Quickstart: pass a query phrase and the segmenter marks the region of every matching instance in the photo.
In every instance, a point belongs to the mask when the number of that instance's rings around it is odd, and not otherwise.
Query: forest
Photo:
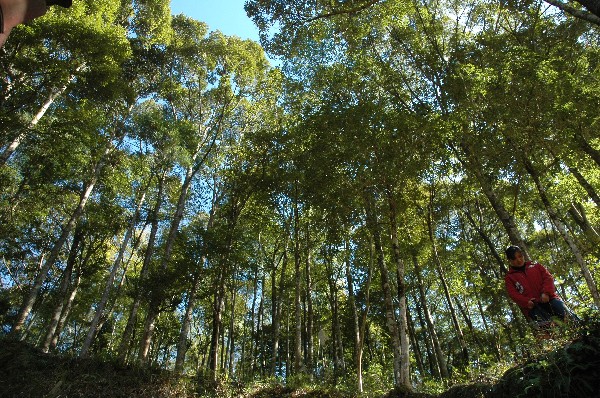
[[[597,320],[600,298],[600,20],[597,2],[546,0],[247,0],[244,9],[260,30],[260,43],[210,30],[204,22],[171,13],[169,0],[75,0],[70,9],[53,8],[43,17],[14,29],[0,53],[0,346],[17,340],[45,353],[155,369],[220,385],[326,386],[361,396],[377,397],[395,388],[432,393],[482,377],[492,379],[555,343],[538,341],[520,310],[505,293],[504,276],[509,266],[503,251],[510,244],[521,246],[526,257],[545,265],[554,276],[559,295],[582,320]]]

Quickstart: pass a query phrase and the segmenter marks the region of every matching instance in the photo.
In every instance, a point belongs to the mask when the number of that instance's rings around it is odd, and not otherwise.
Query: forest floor
[[[119,365],[114,362],[91,359],[83,359],[47,354],[27,344],[5,339],[0,339],[0,397],[114,397],[155,398],[187,397],[283,398],[352,398],[348,393],[323,389],[299,390],[277,385],[246,392],[241,387],[237,391],[231,387],[218,391],[213,388],[211,392],[196,379],[184,379],[175,377],[171,372],[161,370]],[[600,327],[585,331],[582,335],[565,345],[511,368],[495,383],[485,382],[454,386],[439,395],[392,390],[380,398],[468,398],[533,397],[537,398],[580,397],[600,397]]]

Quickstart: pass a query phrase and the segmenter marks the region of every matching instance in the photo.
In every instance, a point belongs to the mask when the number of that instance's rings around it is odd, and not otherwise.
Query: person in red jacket
[[[505,285],[508,293],[511,298],[521,309],[527,318],[533,320],[539,324],[549,322],[554,318],[558,318],[561,320],[566,320],[567,312],[566,306],[556,292],[553,275],[541,264],[529,261],[525,261],[522,251],[518,246],[510,246],[504,251],[511,266],[505,277]]]
[[[68,9],[72,5],[72,0],[0,0],[0,48],[3,46],[13,27],[27,22],[43,15],[47,12],[48,6],[57,5]]]

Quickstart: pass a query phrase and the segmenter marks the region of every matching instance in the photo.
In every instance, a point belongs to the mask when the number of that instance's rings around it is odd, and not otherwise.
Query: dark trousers
[[[567,310],[562,300],[554,298],[556,299],[552,299],[547,303],[537,303],[529,312],[530,317],[537,322],[548,322],[552,320],[552,318],[559,318],[560,320],[564,320],[567,314]]]

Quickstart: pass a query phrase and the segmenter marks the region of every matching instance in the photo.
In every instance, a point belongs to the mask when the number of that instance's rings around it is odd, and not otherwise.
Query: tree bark
[[[600,235],[589,221],[586,214],[585,209],[581,203],[574,203],[572,202],[568,210],[571,215],[573,219],[580,227],[589,241],[591,242],[591,246],[595,248],[597,252],[600,247]]]
[[[95,165],[93,174],[80,195],[79,202],[77,206],[71,215],[67,223],[63,226],[61,234],[59,238],[52,248],[43,266],[37,275],[31,288],[21,307],[11,332],[12,335],[19,335],[21,330],[37,299],[40,290],[47,277],[49,271],[58,258],[61,250],[75,225],[83,213],[84,209],[105,165],[108,156],[113,148],[109,141],[105,150]]]
[[[59,339],[74,302],[80,286],[82,275],[82,270],[89,261],[96,250],[88,250],[87,254],[79,262],[74,270],[75,271],[75,276],[70,284],[70,291],[68,295],[66,295],[61,314],[48,349],[48,351],[55,351]]]
[[[387,192],[389,211],[390,232],[393,257],[396,266],[397,274],[398,295],[399,307],[399,333],[401,354],[400,363],[400,377],[399,384],[409,390],[412,390],[412,385],[410,379],[410,352],[407,315],[406,289],[405,280],[405,266],[401,257],[398,237],[397,206],[391,187],[388,187]]]
[[[554,226],[570,248],[576,260],[580,267],[595,304],[597,308],[600,308],[600,294],[594,280],[579,248],[572,237],[569,234],[566,227],[563,223],[552,205],[540,178],[539,174],[525,154],[521,154],[520,157],[527,171],[532,178],[549,217]]]
[[[437,356],[434,349],[432,339],[428,331],[429,331],[428,326],[424,319],[423,315],[423,311],[421,307],[420,297],[418,300],[415,300],[415,304],[420,325],[423,332],[423,341],[424,339],[427,355],[427,362],[429,369],[430,374],[435,378],[441,379],[440,367],[438,361]]]
[[[234,360],[235,338],[235,310],[237,298],[237,288],[235,285],[235,270],[234,272],[233,279],[233,283],[231,295],[231,312],[229,329],[228,344],[228,370],[229,378],[233,381],[234,371]]]
[[[281,320],[281,314],[282,298],[285,287],[285,280],[287,264],[287,242],[283,249],[283,253],[281,259],[282,265],[279,286],[279,288],[277,282],[277,268],[275,262],[276,253],[273,254],[273,265],[271,281],[272,287],[272,325],[273,343],[271,355],[271,375],[276,377],[277,365],[279,350],[280,335],[279,331]]]
[[[130,310],[127,323],[118,349],[120,362],[125,363],[128,355],[131,341],[143,295],[142,285],[148,278],[152,258],[154,251],[155,243],[159,225],[159,214],[163,199],[166,171],[163,171],[158,177],[158,191],[155,205],[150,216],[151,222],[151,228],[143,263],[140,273],[138,285],[136,287],[135,297]]]
[[[195,307],[197,298],[197,293],[202,279],[201,274],[207,257],[203,256],[199,264],[197,264],[194,274],[192,285],[188,294],[188,300],[185,313],[183,316],[177,346],[177,353],[175,363],[175,373],[183,373],[186,353],[188,348],[187,346],[187,342],[191,324],[193,311]],[[217,207],[217,188],[213,192],[211,209],[209,213],[209,218],[206,227],[206,231],[210,231],[213,227],[215,214]]]
[[[412,253],[412,257],[416,275],[417,277],[420,300],[423,314],[427,325],[428,333],[431,338],[434,349],[435,357],[437,361],[437,369],[439,369],[440,374],[443,379],[449,378],[449,374],[444,352],[442,350],[434,325],[432,318],[428,309],[427,300],[423,283],[421,269],[415,253]]]
[[[333,340],[332,353],[333,358],[332,359],[334,368],[333,373],[333,384],[336,385],[339,379],[345,372],[345,365],[343,355],[343,346],[339,318],[339,305],[338,288],[336,284],[338,279],[336,273],[333,268],[333,260],[330,255],[326,260],[327,278],[329,290],[328,298],[331,311],[331,327]]]
[[[172,252],[179,226],[183,217],[189,191],[193,180],[202,167],[213,148],[220,132],[220,128],[215,128],[215,132],[203,153],[204,144],[210,139],[207,133],[204,139],[198,140],[190,160],[190,164],[186,170],[186,174],[181,187],[175,212],[172,219],[165,244],[165,248],[159,268],[163,273],[167,268],[168,264],[171,260]],[[163,294],[164,286],[156,287],[151,297],[149,307],[145,322],[144,333],[140,341],[140,348],[138,354],[138,360],[142,363],[146,363],[149,347],[151,343],[154,331],[154,325],[160,313],[160,306],[163,300]],[[221,112],[218,123],[220,126],[223,116]]]
[[[369,260],[367,274],[367,279],[365,287],[365,304],[361,316],[360,328],[358,352],[357,363],[359,366],[356,373],[360,373],[361,385],[362,388],[362,362],[367,329],[367,320],[370,308],[370,291],[372,280],[375,256],[373,237],[369,235]]]
[[[51,342],[48,350],[53,351],[56,349],[60,335],[61,334],[65,324],[68,316],[72,307],[79,289],[81,280],[81,269],[76,274],[75,279],[72,284],[72,287],[70,293],[66,298],[61,314],[60,318],[57,325]]]
[[[182,374],[184,370],[185,358],[188,349],[187,342],[191,326],[193,311],[197,298],[197,292],[199,288],[201,279],[200,272],[195,272],[191,288],[188,294],[188,301],[186,305],[186,309],[182,319],[182,324],[180,330],[176,351],[177,349],[174,372],[178,374]],[[200,263],[204,264],[206,258],[202,258]],[[200,264],[198,268],[203,267]]]
[[[348,289],[348,303],[351,309],[354,332],[354,354],[353,354],[355,365],[357,381],[357,390],[360,394],[363,392],[362,369],[362,365],[360,361],[361,357],[359,353],[361,340],[360,331],[359,316],[355,298],[354,283],[351,270],[350,253],[350,248],[348,243],[346,240],[345,247],[346,252],[345,267],[346,277]]]
[[[248,359],[249,364],[247,369],[249,373],[247,376],[256,375],[256,360],[260,341],[258,341],[259,330],[258,326],[255,330],[255,325],[260,324],[260,317],[257,313],[256,309],[257,305],[259,286],[259,278],[260,268],[258,265],[254,270],[252,302],[250,312],[250,317],[249,326],[250,324],[249,341],[250,346],[249,350]],[[261,290],[264,288],[264,284],[261,284]],[[260,233],[259,235],[259,242],[260,240]]]
[[[499,275],[505,275],[508,271],[502,258],[496,249],[489,236],[485,232],[482,227],[477,224],[474,219],[469,209],[465,209],[464,213],[469,221],[471,225],[476,231],[483,241],[484,241],[491,252],[499,267],[500,272]]]
[[[402,376],[401,361],[402,353],[399,330],[395,316],[395,308],[394,308],[389,277],[389,272],[385,264],[385,258],[381,241],[381,233],[377,217],[374,212],[374,206],[371,192],[365,192],[365,207],[367,226],[373,236],[373,240],[375,247],[376,259],[381,276],[381,281],[384,298],[384,303],[386,323],[387,327],[390,332],[393,356],[393,366],[394,382],[396,386],[400,386],[402,381]]]
[[[596,206],[600,208],[600,195],[596,191],[592,185],[588,182],[578,169],[573,167],[568,167],[570,173],[576,178],[579,183],[585,190],[596,205]]]
[[[294,362],[293,371],[295,374],[299,374],[303,371],[302,350],[302,304],[301,300],[302,294],[302,287],[301,283],[302,279],[300,248],[300,240],[299,231],[300,225],[298,207],[298,186],[296,182],[295,189],[295,195],[293,203],[294,231],[294,243],[295,295],[294,303],[295,315],[294,342]]]
[[[433,207],[433,192],[431,192],[427,214],[427,223],[430,242],[432,246],[432,251],[437,273],[443,288],[447,304],[451,314],[452,321],[458,341],[460,345],[463,357],[464,363],[468,363],[469,359],[469,355],[462,329],[458,320],[455,307],[452,299],[449,290],[442,264],[439,256],[434,232]]]
[[[65,92],[70,84],[76,78],[76,73],[85,67],[85,63],[76,68],[75,73],[71,74],[67,80],[67,82],[61,86],[51,90],[48,96],[38,111],[29,123],[28,127],[22,132],[8,145],[0,156],[0,167],[2,167],[8,160],[26,137],[28,132],[34,128],[46,113],[50,107],[56,100],[59,97]]]
[[[66,267],[63,273],[56,305],[51,317],[47,330],[46,336],[41,348],[42,352],[48,353],[53,339],[58,327],[59,322],[67,301],[67,294],[68,294],[75,262],[78,251],[83,239],[83,231],[81,227],[77,227],[75,233],[67,261]]]
[[[218,376],[219,356],[219,338],[221,334],[222,324],[222,318],[224,306],[225,294],[225,274],[224,267],[220,267],[215,286],[216,289],[213,300],[212,317],[212,324],[211,339],[209,351],[209,369],[212,378],[215,382]]]
[[[186,171],[186,175],[180,190],[176,207],[175,213],[172,218],[165,244],[165,250],[160,263],[159,268],[160,272],[165,272],[171,259],[172,252],[181,220],[182,220],[189,190],[193,179],[200,169],[201,164],[197,164],[194,162],[199,153],[199,149],[193,156],[191,164]],[[155,323],[160,313],[160,307],[164,298],[163,293],[165,286],[154,286],[154,291],[151,295],[148,312],[146,317],[143,336],[140,341],[140,347],[138,355],[138,360],[142,363],[147,362],[149,348],[152,340],[155,327]]]
[[[463,165],[467,172],[475,176],[496,214],[500,220],[505,230],[509,237],[511,244],[519,246],[523,252],[525,259],[531,259],[527,247],[524,240],[519,231],[513,216],[507,211],[500,199],[494,191],[492,182],[488,176],[484,174],[482,166],[470,149],[466,143],[462,142],[460,146],[466,156],[461,156],[458,150],[451,144],[450,144],[458,159]]]
[[[126,232],[118,254],[114,262],[106,281],[104,290],[100,301],[96,309],[94,317],[91,323],[85,340],[82,346],[79,356],[84,359],[88,354],[88,351],[99,329],[99,325],[109,298],[110,294],[114,288],[114,283],[117,272],[121,266],[126,249],[133,234],[135,229],[141,208],[145,199],[146,192],[142,192],[142,194],[136,205],[129,227]]]
[[[306,242],[305,252],[306,250],[305,259],[306,285],[306,292],[305,297],[307,314],[306,315],[306,366],[312,379],[314,373],[314,352],[313,339],[314,319],[313,304],[312,300],[313,288],[311,264],[312,260],[311,256],[310,233],[308,222],[306,224],[306,230],[305,234]]]
[[[600,1],[596,0],[574,0],[588,9],[587,11],[577,8],[573,7],[567,3],[560,0],[543,0],[546,2],[575,17],[594,24],[600,25]]]
[[[464,321],[468,328],[471,333],[473,340],[476,344],[480,351],[483,352],[484,348],[474,328],[470,313],[469,312],[469,308],[461,303],[467,300],[465,296],[464,301],[458,298],[456,301],[456,305]]]
[[[487,335],[493,336],[494,355],[497,361],[501,361],[501,354],[499,341],[500,341],[497,331],[496,327],[490,328],[486,319],[486,315],[483,309],[482,302],[478,298],[477,303],[480,315]]]
[[[423,358],[420,346],[417,338],[413,320],[410,312],[407,312],[407,318],[409,334],[410,339],[414,354],[417,367],[421,375],[425,375],[425,369],[423,361]]]
[[[597,167],[600,167],[600,151],[596,149],[586,140],[581,131],[579,131],[574,134],[575,140],[581,150],[590,156],[593,161],[595,162]]]
[[[257,323],[256,328],[256,333],[258,340],[258,348],[260,351],[260,372],[261,378],[265,376],[267,372],[267,368],[266,357],[267,356],[265,344],[264,312],[265,286],[266,273],[263,270],[261,281],[261,296],[259,305]]]

